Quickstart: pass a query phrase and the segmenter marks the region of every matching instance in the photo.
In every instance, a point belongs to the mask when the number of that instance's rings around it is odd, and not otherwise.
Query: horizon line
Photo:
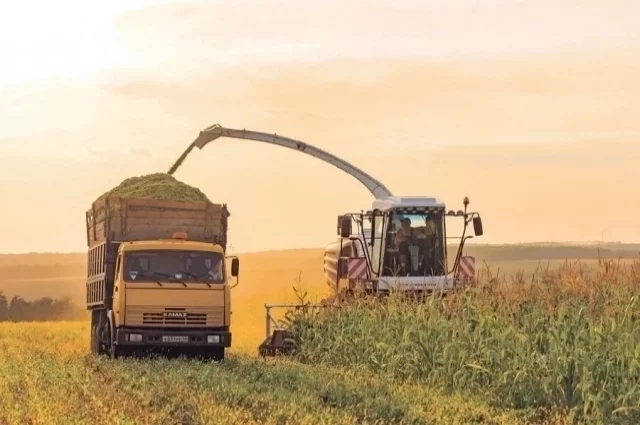
[[[480,247],[496,247],[519,246],[539,246],[594,247],[610,245],[631,246],[636,245],[640,245],[640,241],[636,242],[606,241],[543,241],[539,242],[524,242],[502,243],[474,243],[470,242],[465,244],[465,247],[473,246]],[[326,249],[323,245],[316,247],[279,248],[272,249],[252,250],[238,252],[234,252],[233,255],[258,254],[281,252],[320,250]],[[0,256],[23,255],[84,255],[87,251],[31,251],[27,252],[0,252]],[[447,244],[450,245],[457,245],[455,244]]]

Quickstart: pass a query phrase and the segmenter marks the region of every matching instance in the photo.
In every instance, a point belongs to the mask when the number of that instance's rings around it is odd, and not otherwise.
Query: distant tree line
[[[69,298],[64,298],[58,300],[46,297],[33,301],[27,301],[17,295],[9,299],[0,290],[0,322],[5,321],[17,322],[26,321],[51,321],[74,320],[82,319],[87,315],[84,309],[72,303]]]

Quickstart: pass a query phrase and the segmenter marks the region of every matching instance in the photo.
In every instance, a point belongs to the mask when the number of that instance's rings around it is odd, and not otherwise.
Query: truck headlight
[[[129,341],[132,342],[142,342],[142,335],[140,334],[129,334]]]
[[[210,335],[208,336],[207,337],[207,341],[208,343],[212,343],[216,344],[220,342],[220,336],[218,335]]]

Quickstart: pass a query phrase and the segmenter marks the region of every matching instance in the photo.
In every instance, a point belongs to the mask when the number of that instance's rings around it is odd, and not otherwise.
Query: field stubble
[[[426,424],[430,423],[457,424],[515,424],[532,415],[490,407],[480,397],[450,394],[415,383],[395,381],[354,365],[305,365],[293,360],[277,359],[262,360],[244,355],[233,355],[219,365],[194,360],[136,359],[113,360],[88,354],[87,325],[83,323],[33,324],[4,324],[0,325],[0,424],[243,424],[335,424],[386,423]]]

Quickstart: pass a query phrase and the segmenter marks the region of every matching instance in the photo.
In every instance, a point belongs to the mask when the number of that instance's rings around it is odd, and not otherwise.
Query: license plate
[[[184,343],[189,342],[189,337],[187,336],[163,336],[162,339],[163,342],[178,343]]]

